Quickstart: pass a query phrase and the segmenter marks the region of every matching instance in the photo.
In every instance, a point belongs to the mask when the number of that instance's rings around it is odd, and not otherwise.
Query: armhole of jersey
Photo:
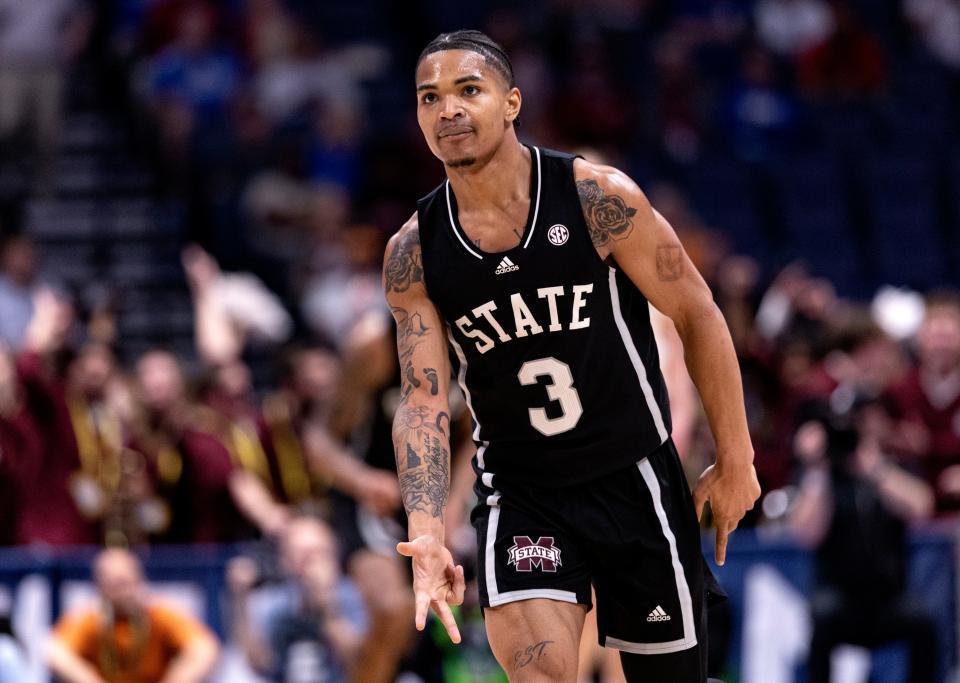
[[[423,273],[423,282],[427,297],[436,308],[437,304],[432,297],[430,293],[429,280],[429,270],[427,264],[427,254],[428,250],[425,245],[424,233],[422,226],[426,223],[425,210],[426,199],[422,199],[417,202],[417,215],[418,221],[417,225],[418,235],[421,251],[421,262]]]

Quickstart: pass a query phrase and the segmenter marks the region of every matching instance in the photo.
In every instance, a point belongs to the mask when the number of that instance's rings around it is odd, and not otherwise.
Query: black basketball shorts
[[[486,472],[476,486],[480,498],[471,518],[478,535],[480,602],[485,609],[535,597],[591,606],[591,583],[596,590],[600,644],[629,653],[651,655],[684,652],[702,644],[694,656],[705,656],[705,581],[709,580],[712,592],[722,595],[702,557],[700,531],[691,496],[675,447],[670,439],[658,449],[629,467],[593,481],[571,487],[550,489],[511,485]]]

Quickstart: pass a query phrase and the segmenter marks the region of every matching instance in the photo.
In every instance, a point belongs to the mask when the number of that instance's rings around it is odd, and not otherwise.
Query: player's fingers
[[[707,496],[699,487],[694,490],[693,495],[696,511],[697,519],[701,520],[702,518],[704,507],[707,500]]]
[[[411,542],[399,542],[396,547],[397,552],[402,555],[407,557],[411,557],[414,555],[414,551],[415,545]]]
[[[428,613],[431,601],[429,594],[425,592],[416,592],[416,605],[415,622],[417,630],[422,631],[425,627]]]
[[[462,604],[464,598],[465,588],[464,571],[462,566],[458,566],[454,568],[452,566],[448,577],[451,587],[447,592],[446,603],[457,605]]]
[[[434,610],[440,619],[453,643],[457,644],[461,642],[461,635],[455,619],[452,612],[446,602],[440,601],[434,601],[432,603]]]
[[[715,555],[716,563],[721,566],[725,563],[728,538],[729,533],[727,524],[723,523],[718,525],[717,529],[716,538]]]

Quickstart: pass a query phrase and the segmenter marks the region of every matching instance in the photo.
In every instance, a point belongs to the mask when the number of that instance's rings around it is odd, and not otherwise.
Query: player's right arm
[[[409,542],[398,544],[398,552],[413,559],[417,628],[423,630],[430,606],[438,614],[454,642],[459,642],[460,635],[448,605],[463,602],[463,567],[456,567],[449,552],[444,546],[444,514],[450,485],[450,416],[448,402],[450,368],[443,323],[436,308],[430,300],[424,283],[418,223],[415,214],[388,243],[384,259],[383,282],[385,294],[397,324],[397,345],[401,374],[401,398],[394,417],[393,440],[402,498],[408,518]]]

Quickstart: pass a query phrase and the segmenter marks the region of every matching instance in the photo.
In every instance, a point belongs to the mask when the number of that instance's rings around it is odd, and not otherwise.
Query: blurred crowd
[[[523,11],[508,3],[453,10],[441,2],[310,3],[293,0],[127,0],[95,3],[76,0],[0,0],[0,154],[36,158],[33,195],[51,193],[51,166],[68,77],[80,64],[97,71],[96,85],[158,177],[155,193],[183,205],[188,240],[179,260],[193,305],[194,347],[184,354],[164,345],[132,354],[124,343],[115,309],[84,304],[40,266],[43,248],[21,230],[14,211],[0,215],[0,543],[45,546],[240,543],[247,550],[228,568],[232,636],[251,669],[277,681],[389,681],[402,669],[429,681],[501,681],[484,639],[474,594],[460,610],[467,647],[453,651],[439,634],[414,634],[408,570],[392,548],[406,533],[389,429],[400,388],[391,323],[380,292],[379,265],[385,240],[442,175],[415,126],[411,73],[419,48],[453,21],[482,27],[510,53],[524,97],[521,136],[532,142],[601,158],[633,174],[678,233],[711,286],[731,329],[741,365],[763,499],[746,523],[799,530],[797,537],[836,559],[840,526],[808,516],[849,492],[848,478],[829,491],[822,474],[838,471],[829,440],[839,419],[855,430],[842,465],[908,524],[960,511],[960,292],[881,289],[867,301],[849,299],[810,264],[751,253],[703,217],[684,189],[685,172],[716,151],[758,165],[822,143],[810,121],[827,107],[883,107],[894,61],[917,54],[952,76],[949,107],[960,121],[960,7],[949,0],[905,0],[899,3],[811,0],[637,2],[544,0]],[[691,482],[712,460],[712,441],[669,320],[656,318],[678,443]],[[470,427],[460,397],[452,396],[457,432],[446,540],[467,565],[473,553]],[[69,681],[78,661],[122,668],[131,652],[144,660],[136,627],[115,635],[123,654],[94,652],[78,616],[58,627],[50,664]],[[100,558],[94,575],[105,602],[124,614],[151,615],[138,591],[143,579],[135,557],[120,552]],[[822,610],[818,657],[847,636],[830,619],[840,601]],[[186,657],[184,680],[201,680],[215,645],[203,638],[201,651]],[[883,585],[892,600],[903,592],[896,567]],[[584,666],[612,671],[610,663],[585,652]],[[883,498],[892,480],[907,498]],[[923,615],[901,619],[924,634]],[[154,634],[180,617],[161,614]]]

